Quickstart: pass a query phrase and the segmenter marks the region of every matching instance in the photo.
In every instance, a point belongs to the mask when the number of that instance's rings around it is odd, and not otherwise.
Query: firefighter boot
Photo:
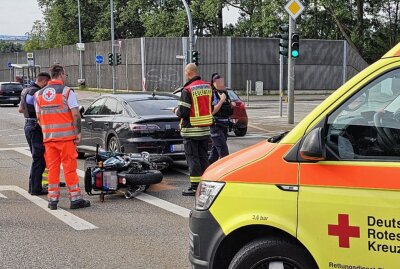
[[[90,207],[90,201],[82,199],[79,200],[71,202],[70,207],[70,209],[77,209],[81,208]]]
[[[182,194],[184,196],[195,196],[198,184],[196,183],[191,183],[191,185],[188,189],[183,191]]]

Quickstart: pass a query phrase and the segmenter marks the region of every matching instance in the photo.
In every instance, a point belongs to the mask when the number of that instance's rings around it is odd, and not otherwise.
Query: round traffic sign
[[[11,69],[12,67],[12,62],[11,61],[7,63],[7,67]]]
[[[104,60],[104,57],[101,55],[96,55],[96,63],[98,64],[102,64]]]

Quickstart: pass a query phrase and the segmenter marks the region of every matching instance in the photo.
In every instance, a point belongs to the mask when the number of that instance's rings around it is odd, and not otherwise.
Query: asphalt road
[[[0,268],[172,268],[190,268],[188,257],[189,244],[188,235],[188,214],[194,203],[194,197],[183,197],[180,192],[188,186],[187,166],[185,162],[179,162],[164,172],[163,183],[151,186],[147,193],[136,198],[128,200],[121,194],[106,196],[105,202],[100,202],[98,197],[84,196],[92,202],[91,208],[70,211],[65,189],[63,189],[58,212],[59,216],[53,215],[46,207],[46,197],[32,197],[26,192],[31,159],[23,131],[24,119],[14,106],[0,106]],[[231,134],[228,140],[230,151],[233,152],[254,144],[278,132],[290,129],[294,126],[286,124],[287,119],[278,117],[278,105],[272,102],[259,109],[249,109],[249,130],[247,136],[240,138]],[[319,102],[305,102],[296,104],[297,113],[295,119],[299,120]],[[79,102],[86,107],[98,94],[83,92],[78,94]],[[83,171],[83,160],[78,160],[79,169]],[[83,182],[81,177],[81,187],[83,187]]]

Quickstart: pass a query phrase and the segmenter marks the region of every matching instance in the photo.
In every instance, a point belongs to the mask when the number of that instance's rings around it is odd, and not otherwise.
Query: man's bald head
[[[186,78],[188,81],[197,76],[198,76],[199,72],[198,73],[198,68],[194,63],[190,63],[186,65],[185,70],[185,74]]]

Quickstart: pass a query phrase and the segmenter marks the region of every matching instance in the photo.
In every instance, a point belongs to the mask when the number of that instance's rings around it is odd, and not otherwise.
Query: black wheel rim
[[[270,258],[264,259],[260,261],[251,267],[251,269],[273,269],[271,268],[278,269],[305,269],[302,267],[296,262],[290,259],[282,257],[276,257],[274,258]]]

